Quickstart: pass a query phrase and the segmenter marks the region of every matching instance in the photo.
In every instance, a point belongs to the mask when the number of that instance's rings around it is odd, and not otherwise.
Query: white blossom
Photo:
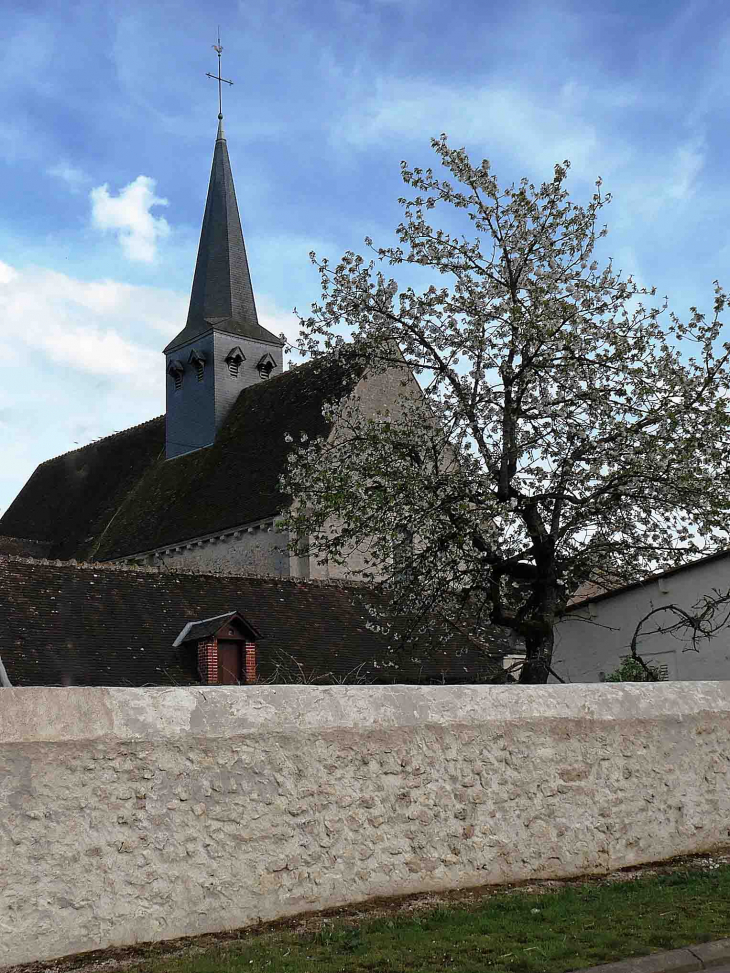
[[[410,192],[394,246],[372,247],[377,264],[348,251],[337,265],[311,255],[321,275],[322,297],[302,325],[301,351],[314,358],[337,350],[342,364],[356,353],[372,375],[391,367],[402,356],[404,376],[417,375],[423,394],[404,382],[387,418],[366,413],[358,400],[333,402],[324,412],[335,428],[330,438],[297,445],[281,487],[297,500],[285,522],[292,536],[310,536],[312,553],[336,565],[371,563],[401,618],[419,618],[445,638],[457,625],[488,642],[491,622],[510,628],[526,643],[527,659],[519,677],[522,682],[546,681],[551,663],[554,623],[579,583],[622,583],[726,547],[730,515],[728,419],[730,345],[720,340],[726,294],[715,282],[713,314],[706,317],[693,307],[684,321],[609,262],[601,270],[592,252],[606,231],[598,220],[609,199],[599,178],[585,207],[571,202],[564,186],[570,163],[557,165],[551,178],[538,187],[523,181],[501,189],[486,160],[474,167],[463,149],[450,149],[444,135],[432,144],[452,180],[403,164],[401,173]],[[434,269],[433,281],[422,291],[399,286],[377,268],[403,262]],[[456,210],[470,232],[449,232],[432,226],[425,217],[444,207]],[[344,344],[342,329],[348,328],[352,344]]]

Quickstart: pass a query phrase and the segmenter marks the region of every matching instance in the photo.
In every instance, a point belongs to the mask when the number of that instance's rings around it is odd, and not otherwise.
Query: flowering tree
[[[651,301],[655,293],[592,258],[595,244],[606,232],[596,221],[611,196],[602,194],[600,179],[587,207],[572,203],[564,186],[570,163],[555,166],[553,179],[536,188],[526,180],[501,189],[486,160],[475,168],[463,149],[452,150],[444,136],[431,143],[454,182],[402,163],[402,177],[411,190],[395,247],[374,248],[370,262],[349,251],[335,267],[311,254],[321,274],[323,297],[302,324],[299,350],[312,356],[338,354],[348,368],[400,376],[397,400],[375,415],[353,396],[331,404],[335,432],[325,441],[296,444],[283,485],[295,500],[286,524],[295,536],[308,539],[313,556],[343,565],[359,549],[365,571],[376,571],[399,617],[443,620],[445,632],[467,629],[474,638],[486,638],[494,624],[512,629],[527,646],[520,682],[545,683],[551,672],[554,624],[580,584],[625,583],[725,546],[730,496],[727,488],[729,344],[719,341],[726,295],[716,281],[712,320],[692,307],[687,324]],[[429,268],[443,279],[422,290],[401,288],[379,268],[404,263]],[[431,227],[425,214],[441,206],[453,207],[471,220],[471,239]]]

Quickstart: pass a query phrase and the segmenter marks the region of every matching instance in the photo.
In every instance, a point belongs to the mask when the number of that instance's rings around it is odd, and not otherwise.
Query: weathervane
[[[232,81],[225,79],[221,77],[221,57],[223,49],[220,42],[220,30],[218,27],[218,43],[212,46],[217,53],[219,65],[218,75],[213,75],[206,71],[206,76],[214,80],[218,80],[219,94],[219,120],[223,119],[222,110],[222,83],[226,83],[232,85]]]

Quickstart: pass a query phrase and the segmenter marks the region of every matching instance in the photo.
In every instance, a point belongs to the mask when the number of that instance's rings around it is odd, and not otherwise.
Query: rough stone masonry
[[[730,747],[730,682],[677,682],[652,684],[415,687],[277,686],[125,689],[121,688],[0,689],[0,966],[120,944],[214,931],[382,895],[597,872],[727,845],[730,803],[727,770]]]

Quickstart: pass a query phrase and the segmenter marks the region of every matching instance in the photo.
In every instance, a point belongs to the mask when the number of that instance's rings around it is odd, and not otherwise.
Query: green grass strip
[[[730,936],[730,866],[724,865],[713,871],[684,870],[663,875],[604,884],[572,885],[544,893],[494,893],[474,905],[445,907],[413,915],[371,919],[333,921],[314,934],[284,930],[252,934],[197,955],[152,960],[126,968],[129,973],[198,973],[359,973],[363,971],[442,973],[446,970],[456,973],[560,973]]]

